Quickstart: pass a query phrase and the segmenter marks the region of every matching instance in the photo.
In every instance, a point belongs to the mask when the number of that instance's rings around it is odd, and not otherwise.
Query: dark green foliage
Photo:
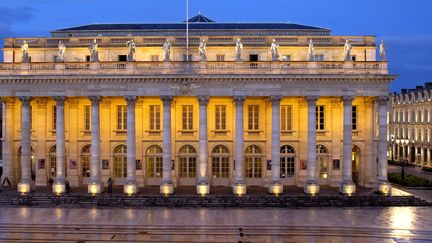
[[[401,174],[397,173],[388,173],[388,178],[390,182],[404,186],[411,187],[432,187],[432,181],[413,175],[409,174],[405,174],[404,178],[402,181]]]

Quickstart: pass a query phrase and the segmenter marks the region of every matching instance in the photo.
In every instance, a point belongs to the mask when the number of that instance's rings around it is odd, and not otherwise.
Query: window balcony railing
[[[379,74],[383,75],[388,74],[387,62],[350,62],[336,61],[314,62],[297,61],[285,62],[271,62],[267,61],[253,62],[237,62],[233,61],[215,62],[180,62],[176,61],[164,62],[138,62],[95,62],[47,63],[0,63],[0,75],[36,75],[40,74],[47,75],[83,75],[87,74],[92,75],[132,74],[135,75],[158,74],[239,74],[268,74],[275,75],[279,74],[283,75],[296,74]]]

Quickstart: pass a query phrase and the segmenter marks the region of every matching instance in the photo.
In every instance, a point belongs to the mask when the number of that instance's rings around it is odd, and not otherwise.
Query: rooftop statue
[[[311,38],[309,42],[308,55],[308,61],[315,61],[315,54],[314,45],[312,40]]]
[[[127,62],[128,61],[135,61],[134,56],[136,49],[136,44],[135,44],[133,39],[132,39],[128,41],[127,41],[126,45],[128,48]]]
[[[57,61],[60,62],[64,62],[64,57],[66,49],[66,48],[65,44],[61,41],[59,41],[58,46],[58,52]]]
[[[24,40],[21,46],[22,54],[22,62],[25,63],[30,62],[29,49],[29,47],[26,41]]]
[[[170,59],[171,47],[172,47],[170,42],[168,38],[167,37],[165,44],[164,42],[163,48],[165,56],[164,61],[170,61]]]
[[[236,42],[236,49],[235,47],[236,53],[236,61],[242,61],[241,57],[241,53],[243,49],[243,45],[240,38],[238,38]]]
[[[98,54],[98,46],[97,41],[95,38],[94,40],[90,46],[89,45],[90,55],[90,61],[93,62],[97,62],[99,61]]]
[[[270,49],[270,50],[272,57],[272,61],[278,61],[279,59],[279,48],[280,46],[278,42],[276,42],[276,39],[273,39]]]
[[[379,48],[380,60],[382,61],[386,61],[386,52],[384,40],[381,40],[380,46]]]
[[[201,39],[203,40],[200,43],[199,48],[199,52],[201,59],[201,61],[205,61],[207,60],[206,55],[206,43],[205,39]]]
[[[349,40],[350,39],[346,39],[345,45],[344,45],[345,61],[352,61],[351,58],[351,54],[352,46]]]

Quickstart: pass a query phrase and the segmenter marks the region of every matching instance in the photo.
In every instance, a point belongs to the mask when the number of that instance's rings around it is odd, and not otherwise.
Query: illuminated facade
[[[25,188],[33,184],[46,186],[52,178],[54,191],[61,192],[65,179],[73,186],[89,185],[89,193],[101,192],[101,184],[111,177],[116,185],[125,185],[125,193],[135,193],[139,187],[161,186],[161,193],[170,194],[176,186],[197,185],[197,193],[207,194],[210,186],[232,186],[235,194],[245,193],[248,186],[267,186],[272,193],[282,193],[283,185],[305,187],[305,193],[318,194],[320,185],[340,187],[341,192],[348,194],[355,193],[355,184],[387,190],[386,125],[389,83],[396,77],[388,74],[387,61],[376,61],[376,45],[374,36],[331,36],[328,29],[292,24],[216,23],[200,15],[190,19],[189,53],[186,49],[185,24],[93,25],[54,31],[51,38],[5,38],[4,61],[0,66],[0,95],[3,101],[3,145],[4,175]],[[91,60],[88,46],[95,40],[98,45],[98,61]],[[133,61],[128,61],[128,49],[125,43],[132,39],[136,45]],[[29,44],[29,62],[23,62],[21,46],[24,40]],[[58,61],[58,44],[61,40],[67,47],[63,61]],[[275,40],[279,45],[279,57],[276,61],[269,50]],[[200,56],[198,46],[203,38],[207,43],[205,60]],[[165,62],[163,46],[167,38],[173,46]],[[353,45],[348,61],[344,46],[347,39]],[[236,42],[239,38],[244,48],[236,53]],[[314,54],[312,59],[309,44],[312,39],[314,46]]]
[[[389,136],[389,158],[403,162],[404,161],[423,167],[432,167],[431,151],[432,149],[432,83],[425,83],[425,86],[417,86],[416,89],[402,89],[401,94],[392,94],[390,97],[390,103],[391,107],[390,111]],[[403,144],[399,140],[405,139],[407,143]]]

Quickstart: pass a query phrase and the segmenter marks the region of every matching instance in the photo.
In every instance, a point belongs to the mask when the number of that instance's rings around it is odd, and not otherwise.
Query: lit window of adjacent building
[[[56,131],[56,124],[57,116],[56,118],[57,111],[56,106],[52,106],[52,130],[55,131]]]
[[[422,113],[420,109],[418,112],[417,121],[417,123],[420,123],[422,120]]]
[[[281,122],[281,131],[291,131],[292,129],[292,106],[287,105],[283,105],[282,107],[281,105],[281,114],[280,112],[281,118],[280,116]]]
[[[216,57],[216,61],[221,62],[225,61],[225,55],[223,54],[217,54]]]
[[[88,131],[91,130],[91,106],[89,105],[85,105],[84,108],[84,130]]]
[[[120,130],[127,130],[127,109],[126,105],[118,105],[117,108],[117,129]]]
[[[408,123],[408,111],[405,112],[404,121],[406,123]]]
[[[161,106],[159,105],[151,105],[150,108],[150,117],[149,115],[150,121],[150,130],[153,131],[159,131],[160,129],[160,112]]]
[[[321,105],[317,106],[316,107],[316,129],[319,130],[324,130],[325,128],[325,106]]]
[[[429,142],[427,141],[428,139],[428,129],[425,129],[424,132],[424,137],[423,138],[424,142]]]
[[[215,129],[218,130],[226,130],[226,105],[216,105],[215,108]]]
[[[352,130],[357,130],[357,113],[358,107],[356,106],[352,106]]]
[[[424,111],[423,122],[428,122],[428,117],[429,119],[428,115],[428,111],[426,110]]]
[[[259,128],[259,105],[249,105],[248,108],[248,130],[258,130]]]
[[[183,105],[182,108],[182,129],[185,130],[193,130],[193,106],[191,105]]]
[[[415,111],[412,111],[411,113],[410,122],[413,123],[415,122]]]

